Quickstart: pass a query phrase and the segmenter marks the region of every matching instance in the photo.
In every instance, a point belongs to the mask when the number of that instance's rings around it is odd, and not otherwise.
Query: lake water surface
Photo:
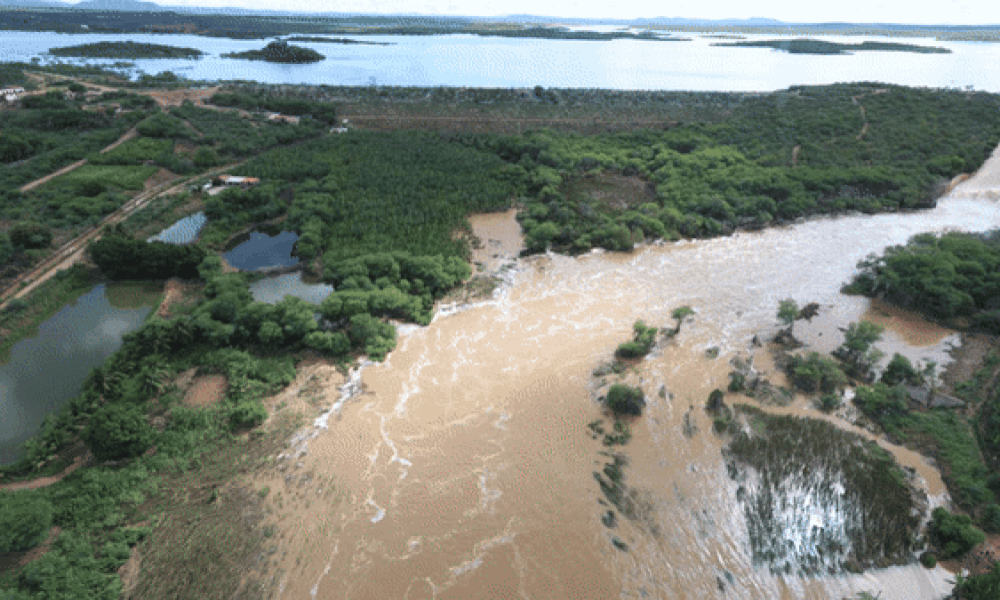
[[[197,80],[248,80],[270,83],[348,85],[368,85],[373,78],[380,85],[414,86],[547,87],[715,91],[770,91],[790,86],[857,81],[875,81],[925,87],[974,87],[979,90],[1000,91],[1000,44],[973,42],[939,42],[934,39],[842,36],[809,36],[836,42],[883,41],[944,47],[952,50],[952,54],[920,54],[901,52],[861,52],[851,55],[828,56],[792,54],[770,49],[715,47],[710,44],[722,41],[697,34],[677,33],[692,41],[662,42],[627,40],[599,41],[568,41],[479,37],[471,35],[425,36],[335,36],[393,44],[384,46],[296,43],[324,54],[327,59],[310,65],[287,65],[219,58],[221,53],[261,48],[268,40],[237,40],[186,35],[124,35],[5,31],[0,38],[0,60],[27,61],[53,47],[105,41],[132,41],[198,48],[209,55],[199,60],[143,59],[135,61],[138,68],[151,74],[166,70]],[[791,39],[803,36],[746,35],[746,39]],[[111,64],[109,60],[90,60],[91,64]]]

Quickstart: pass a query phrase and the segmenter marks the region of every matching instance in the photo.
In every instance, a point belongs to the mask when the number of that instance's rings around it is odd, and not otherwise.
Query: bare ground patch
[[[221,401],[225,397],[228,390],[228,380],[224,375],[218,374],[212,374],[196,377],[193,381],[184,398],[184,402],[191,406],[208,406],[213,405]]]
[[[975,333],[961,333],[961,346],[951,352],[953,360],[944,371],[941,379],[952,391],[958,382],[971,380],[974,374],[983,364],[984,359],[991,349],[1000,346],[1000,340],[992,336]]]

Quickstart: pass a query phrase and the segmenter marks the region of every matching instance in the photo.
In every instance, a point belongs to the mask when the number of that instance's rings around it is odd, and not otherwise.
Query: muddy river
[[[399,346],[384,363],[366,365],[342,388],[331,382],[318,392],[331,410],[298,434],[273,473],[261,474],[254,485],[271,487],[278,548],[267,571],[283,598],[417,599],[422,598],[698,598],[844,598],[866,590],[887,599],[941,598],[949,589],[947,572],[918,565],[823,577],[776,576],[751,564],[744,516],[721,456],[722,445],[702,407],[710,390],[726,387],[732,356],[749,353],[752,335],[773,333],[779,299],[820,303],[819,317],[796,325],[796,335],[818,350],[831,350],[843,340],[838,328],[865,317],[888,326],[880,349],[945,364],[958,336],[905,313],[838,294],[861,258],[922,231],[983,230],[1000,225],[1000,206],[978,176],[962,184],[934,210],[907,214],[822,218],[786,227],[716,239],[647,246],[630,254],[594,253],[576,258],[549,254],[514,262],[520,237],[512,213],[471,219],[484,244],[476,259],[506,279],[491,299],[465,308],[443,307],[430,327],[401,326]],[[625,478],[646,509],[642,520],[620,519],[613,530],[602,525],[601,491],[592,473],[607,462],[601,441],[588,436],[587,424],[603,416],[595,399],[603,382],[591,374],[630,335],[633,321],[672,327],[671,310],[689,304],[696,312],[674,339],[664,342],[626,378],[646,391],[647,412],[633,424]],[[939,474],[923,457],[884,443],[902,464],[914,469],[934,504],[947,500]],[[770,411],[823,417],[804,398],[787,407]],[[846,420],[823,416],[847,429],[861,432]],[[755,361],[766,367],[767,359],[757,348]],[[995,158],[983,169],[984,176],[997,167]],[[717,359],[705,354],[718,346]]]

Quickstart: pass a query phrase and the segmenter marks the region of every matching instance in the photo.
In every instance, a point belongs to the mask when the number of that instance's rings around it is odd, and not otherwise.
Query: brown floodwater
[[[839,328],[865,317],[887,326],[881,350],[943,365],[958,336],[909,314],[838,293],[861,258],[923,231],[980,230],[1000,225],[1000,204],[983,196],[942,199],[936,209],[915,213],[817,219],[785,227],[715,239],[651,245],[626,255],[598,252],[575,258],[550,254],[511,263],[519,244],[513,212],[470,219],[485,247],[485,270],[500,269],[506,282],[488,302],[441,311],[429,327],[401,326],[399,344],[384,363],[363,365],[343,387],[326,390],[333,409],[297,435],[273,472],[261,474],[256,485],[271,488],[277,548],[268,572],[281,598],[366,599],[407,598],[664,598],[843,598],[868,590],[886,600],[940,598],[949,590],[946,571],[912,566],[825,577],[778,576],[754,566],[750,556],[745,518],[723,460],[722,445],[702,407],[710,390],[727,387],[730,358],[754,350],[757,366],[768,365],[762,349],[749,346],[752,335],[774,333],[777,303],[785,297],[822,306],[813,322],[797,322],[794,333],[812,348],[829,351],[843,341]],[[591,375],[630,334],[635,319],[654,326],[672,326],[671,310],[688,304],[696,311],[673,340],[658,343],[656,351],[623,378],[646,391],[646,414],[632,424],[633,439],[620,450],[629,457],[624,482],[636,491],[643,510],[635,521],[620,516],[613,530],[602,525],[602,493],[592,474],[608,461],[600,440],[592,439],[586,424],[603,417],[595,398],[611,379]],[[901,464],[914,468],[928,493],[943,503],[944,488],[938,473],[921,455],[884,443]],[[801,397],[788,407],[768,410],[823,418],[865,435],[842,416],[824,416]],[[614,547],[613,538],[627,545],[627,552]],[[718,346],[717,359],[705,354]]]

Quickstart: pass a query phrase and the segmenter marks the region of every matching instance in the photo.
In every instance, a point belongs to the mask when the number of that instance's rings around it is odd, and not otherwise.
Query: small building
[[[224,175],[220,175],[219,178],[224,186],[229,187],[233,187],[237,186],[246,189],[258,185],[261,181],[257,178],[240,176]]]
[[[330,133],[336,133],[340,134],[342,133],[346,133],[349,131],[347,127],[334,127],[330,129]]]
[[[17,101],[19,95],[25,92],[24,88],[18,87],[12,87],[8,88],[0,89],[0,97],[3,97],[6,102],[11,103]]]

